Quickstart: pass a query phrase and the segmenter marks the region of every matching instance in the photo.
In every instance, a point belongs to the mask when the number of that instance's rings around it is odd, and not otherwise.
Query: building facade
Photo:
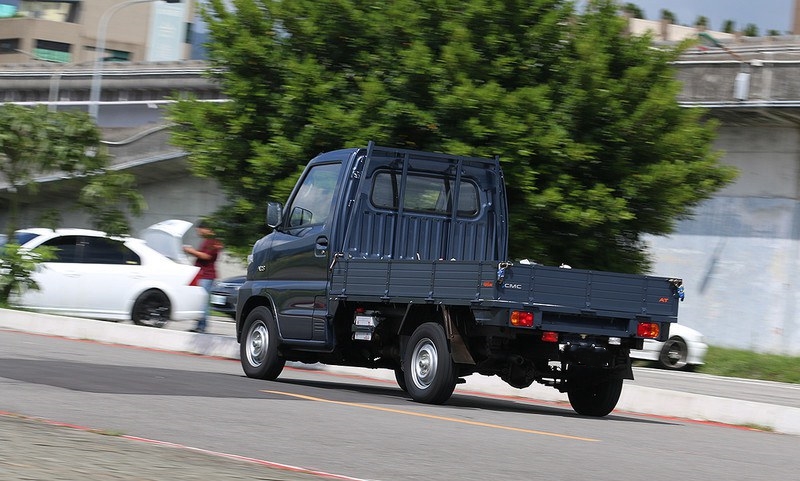
[[[69,64],[91,63],[96,59],[99,44],[104,43],[105,61],[175,61],[189,59],[192,51],[190,44],[195,15],[194,0],[154,0],[150,1],[112,0],[93,0],[89,1],[71,0],[54,1],[44,0],[0,0],[0,63],[22,63],[37,60]]]

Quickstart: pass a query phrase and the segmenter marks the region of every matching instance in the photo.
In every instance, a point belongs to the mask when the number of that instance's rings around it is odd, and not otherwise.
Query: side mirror
[[[282,220],[283,214],[282,204],[275,202],[269,202],[267,205],[267,209],[266,222],[267,226],[274,229],[280,224]]]

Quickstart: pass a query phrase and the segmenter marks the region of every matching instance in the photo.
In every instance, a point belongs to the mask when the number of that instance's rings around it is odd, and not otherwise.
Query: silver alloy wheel
[[[431,339],[427,338],[422,338],[416,345],[414,349],[412,360],[411,372],[413,381],[417,388],[424,390],[430,387],[434,380],[438,369],[438,353],[436,347]]]
[[[266,324],[261,320],[257,320],[251,327],[248,333],[246,349],[247,360],[250,365],[257,368],[261,366],[265,360],[269,344],[269,334]]]

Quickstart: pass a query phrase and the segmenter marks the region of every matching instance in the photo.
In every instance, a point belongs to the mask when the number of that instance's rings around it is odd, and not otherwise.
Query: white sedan
[[[135,324],[162,327],[169,320],[195,320],[202,316],[208,301],[208,294],[197,282],[198,267],[173,260],[151,248],[145,240],[136,238],[111,236],[99,231],[80,229],[35,229],[17,230],[15,237],[23,249],[31,250],[41,246],[49,246],[55,249],[55,258],[39,264],[32,276],[39,286],[38,290],[28,289],[12,301],[15,305],[47,313],[116,321],[132,320]],[[179,244],[182,239],[176,237],[175,242]]]
[[[702,334],[695,330],[679,323],[671,323],[669,331],[669,339],[664,342],[646,339],[642,350],[631,350],[630,357],[634,359],[650,361],[655,361],[662,367],[675,370],[690,369],[694,366],[703,364],[708,347]]]

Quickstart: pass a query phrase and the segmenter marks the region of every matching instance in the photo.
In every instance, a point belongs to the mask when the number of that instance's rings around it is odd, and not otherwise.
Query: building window
[[[20,40],[16,38],[12,39],[0,39],[0,53],[17,53],[19,46]]]
[[[104,52],[103,62],[123,62],[131,60],[131,52],[108,49],[107,47]],[[97,51],[96,47],[87,47],[87,50],[93,51]]]
[[[36,58],[41,60],[65,63],[68,63],[72,61],[72,57],[70,53],[70,44],[59,42],[44,40],[36,40],[36,44],[33,52],[36,56]]]
[[[76,23],[80,6],[80,1],[51,1],[47,0],[31,1],[23,1],[19,1],[19,6],[17,14],[21,16],[51,21],[72,23]]]

